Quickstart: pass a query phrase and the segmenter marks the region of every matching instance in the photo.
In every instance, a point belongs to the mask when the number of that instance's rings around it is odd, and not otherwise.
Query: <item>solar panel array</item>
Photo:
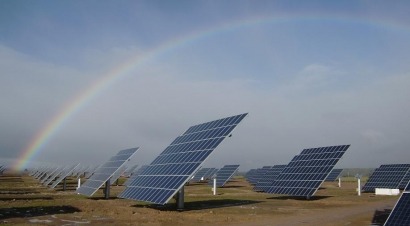
[[[273,167],[274,166],[264,166],[261,168],[259,168],[254,171],[247,179],[252,185],[256,185],[266,173],[267,171]]]
[[[273,181],[276,179],[286,166],[287,165],[275,165],[270,168],[266,170],[265,174],[259,180],[256,184],[254,188],[255,191],[262,191],[266,192],[268,188],[272,185]]]
[[[205,176],[205,178],[209,179],[213,179],[216,175],[216,173],[220,170],[216,168],[211,168],[213,169],[208,172],[207,173]]]
[[[267,190],[268,193],[283,194],[295,196],[302,196],[311,197],[317,190],[331,171],[335,165],[343,155],[349,147],[351,145],[341,145],[339,146],[334,146],[304,149],[299,155],[295,156],[287,166],[283,170]]]
[[[410,225],[410,183],[408,183],[405,189],[389,216],[384,225],[387,226],[406,226]]]
[[[73,166],[62,172],[61,173],[59,176],[53,183],[53,184],[49,187],[54,188],[63,180],[75,170],[79,165],[79,162],[78,164]]]
[[[219,187],[223,187],[237,171],[239,167],[239,165],[224,165],[216,174],[216,178],[215,176],[216,182],[216,186]],[[212,185],[213,183],[213,181],[209,181],[209,184]]]
[[[140,148],[136,147],[138,148],[133,148],[120,151],[114,156],[109,159],[106,163],[100,166],[90,178],[77,189],[77,193],[84,194],[82,195],[92,196],[105,182],[109,180],[112,175],[116,173],[136,152]]]
[[[110,185],[112,185],[117,182],[118,179],[122,176],[126,169],[126,166],[124,165],[118,169],[112,176],[110,179]]]
[[[406,174],[403,178],[399,185],[399,189],[403,189],[401,190],[405,189],[407,184],[410,180],[410,167],[408,171]]]
[[[127,186],[128,186],[128,184],[132,181],[142,172],[148,167],[148,165],[144,165],[142,166],[133,172],[133,173],[130,178],[126,181],[125,181],[124,185]]]
[[[410,164],[385,164],[387,165],[382,165],[374,171],[372,175],[369,178],[367,182],[361,190],[369,192],[374,192],[376,188],[386,188],[395,189],[399,188],[401,182],[406,175],[410,168]]]
[[[334,181],[339,178],[340,174],[342,173],[343,169],[333,169],[330,173],[325,180],[325,181],[329,181],[330,182]]]
[[[242,120],[248,114],[246,113],[201,124],[190,127],[186,132],[176,138],[148,167],[131,182],[129,183],[127,188],[118,197],[149,202],[159,204],[165,204],[177,193],[199,168],[203,162],[212,152],[233,130]]]
[[[205,180],[206,179],[205,175],[206,176],[208,172],[213,171],[213,168],[202,168],[198,170],[194,175],[191,180],[191,181],[200,182],[201,180]]]

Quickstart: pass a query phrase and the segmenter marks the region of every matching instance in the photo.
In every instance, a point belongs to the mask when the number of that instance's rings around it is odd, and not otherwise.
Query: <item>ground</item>
[[[33,178],[29,176],[12,174],[0,175],[0,224],[25,225],[140,225],[148,226],[177,225],[237,225],[241,226],[260,225],[376,225],[382,225],[397,200],[399,196],[376,196],[367,192],[358,197],[355,190],[357,183],[353,180],[342,182],[342,187],[338,187],[336,182],[325,182],[313,197],[309,200],[302,198],[254,192],[249,184],[241,177],[235,178],[223,188],[217,188],[217,195],[213,195],[210,187],[202,183],[196,183],[185,186],[185,209],[181,211],[176,210],[174,200],[164,206],[152,205],[147,203],[115,198],[117,194],[123,190],[125,186],[111,186],[111,198],[107,200],[103,198],[102,188],[91,198],[75,194],[76,181],[69,180],[68,189],[63,192],[61,186],[51,189],[42,186]]]

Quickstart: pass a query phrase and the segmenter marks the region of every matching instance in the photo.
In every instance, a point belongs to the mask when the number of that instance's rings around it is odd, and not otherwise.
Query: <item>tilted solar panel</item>
[[[325,180],[325,181],[329,181],[330,182],[334,181],[340,177],[338,176],[342,173],[343,169],[333,169],[330,173]]]
[[[127,185],[129,186],[117,197],[143,201],[159,204],[166,204],[184,185],[192,176],[216,147],[225,139],[242,120],[248,114],[246,113],[201,124],[190,127],[186,132],[176,138],[148,167],[131,182]]]
[[[124,164],[122,167],[118,169],[116,173],[114,173],[110,179],[110,185],[112,185],[117,182],[117,181],[125,171],[126,170],[126,166]]]
[[[404,192],[402,194],[389,216],[384,225],[387,226],[406,226],[410,225],[410,182],[409,182],[406,187]]]
[[[54,188],[65,178],[75,170],[79,165],[79,162],[78,164],[71,167],[61,173],[60,175],[53,183],[53,184],[49,187]]]
[[[286,166],[287,165],[274,165],[274,166],[266,170],[265,174],[261,177],[257,183],[254,188],[255,191],[262,191],[266,192],[266,190],[270,187],[277,177],[282,171]]]
[[[127,186],[128,186],[128,184],[132,181],[144,170],[148,167],[148,165],[144,165],[142,166],[133,172],[133,173],[130,178],[126,181],[125,181],[124,185]]]
[[[43,181],[43,185],[47,186],[56,178],[62,173],[64,172],[64,169],[65,171],[67,167],[65,166],[66,167],[62,167],[58,170],[53,173],[55,174],[52,174],[44,183]]]
[[[386,188],[395,189],[399,188],[401,182],[406,175],[410,168],[410,164],[385,164],[376,169],[373,173],[369,178],[367,182],[361,190],[369,192],[374,192],[376,188]]]
[[[131,157],[135,154],[139,147],[133,148],[120,151],[114,156],[109,159],[105,164],[101,165],[89,179],[78,188],[76,192],[84,195],[91,196],[111,178]]]
[[[264,176],[273,166],[264,166],[261,168],[256,169],[253,174],[249,176],[248,180],[252,185],[256,185]]]
[[[190,181],[199,182],[206,179],[205,177],[208,172],[212,171],[212,168],[202,168],[200,169],[195,173],[193,177]]]
[[[237,171],[240,165],[224,165],[216,174],[216,178],[215,176],[216,182],[216,186],[219,187],[223,187]],[[213,185],[213,181],[212,180],[207,184],[212,185]]]
[[[402,190],[405,189],[406,186],[410,180],[410,167],[408,171],[406,174],[403,178],[401,182],[400,183],[398,188]]]
[[[301,153],[293,158],[290,163],[286,166],[275,180],[267,191],[268,193],[283,194],[295,196],[305,196],[308,198],[312,196],[317,190],[331,171],[335,165],[343,155],[349,147],[351,145],[341,145],[339,146],[334,146],[304,149]]]

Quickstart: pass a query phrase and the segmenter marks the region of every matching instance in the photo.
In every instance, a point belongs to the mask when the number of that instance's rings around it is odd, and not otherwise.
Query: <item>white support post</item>
[[[341,178],[339,176],[338,181],[338,187],[341,187]]]
[[[78,178],[78,182],[77,189],[81,186],[81,178]]]
[[[361,184],[360,186],[361,182],[360,184],[361,180],[362,179],[358,178],[358,189],[357,187],[358,191],[358,196],[361,196]]]
[[[213,181],[213,195],[216,195],[216,178],[214,178]]]

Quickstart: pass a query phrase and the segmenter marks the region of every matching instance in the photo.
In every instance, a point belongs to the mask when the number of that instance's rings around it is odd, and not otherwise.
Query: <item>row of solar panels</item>
[[[175,139],[151,164],[141,168],[142,170],[131,177],[126,183],[126,188],[118,197],[151,202],[160,204],[164,204],[170,200],[193,175],[198,170],[209,155],[224,139],[230,135],[233,130],[242,120],[248,114],[241,114],[234,116],[220,119],[190,127],[185,133]],[[134,155],[139,148],[132,148],[130,149],[122,150],[97,169],[95,171],[90,178],[77,189],[78,193],[91,196],[106,182],[113,179],[115,175],[120,175],[124,168],[124,164]],[[32,174],[46,185],[52,182],[57,184],[63,179],[73,172],[77,166],[62,170],[62,168],[43,168]],[[217,177],[218,182],[225,183],[228,176],[223,173],[224,167]]]
[[[54,189],[58,184],[68,176],[75,177],[77,180],[80,176],[84,176],[85,178],[89,178],[96,171],[98,167],[82,166],[82,168],[79,164],[71,166],[53,167],[41,167],[33,169],[30,171],[29,175],[37,179],[45,186],[49,186]],[[122,175],[130,177],[135,170],[138,165],[134,165],[134,166],[127,170],[127,166],[123,166],[117,170],[117,171],[111,178],[111,185]]]
[[[297,155],[286,165],[265,166],[261,168],[251,170],[245,175],[248,181],[254,186],[254,190],[270,193],[309,197],[313,195],[325,180],[335,180],[340,175],[341,171],[340,169],[333,170],[333,168],[349,147],[349,145],[342,145],[336,146],[305,149],[298,155]]]
[[[126,188],[118,197],[150,202],[160,204],[165,204],[187,183],[198,170],[209,155],[233,130],[242,120],[248,114],[242,114],[205,123],[190,127],[187,131],[178,137],[149,165],[127,184]],[[263,190],[269,193],[284,194],[309,197],[313,195],[330,172],[349,147],[349,145],[323,147],[304,149],[300,154],[295,156],[288,165],[279,167],[281,169],[279,174],[275,175],[275,179],[270,181],[265,181],[260,186]],[[123,165],[139,148],[134,148],[121,151],[95,172],[93,176],[86,181],[76,192],[83,194],[91,195]],[[276,174],[272,171],[272,175]]]

